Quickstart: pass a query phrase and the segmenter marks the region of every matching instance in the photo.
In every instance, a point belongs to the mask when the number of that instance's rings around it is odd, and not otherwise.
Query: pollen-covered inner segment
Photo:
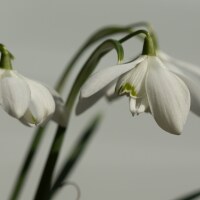
[[[121,95],[125,93],[127,93],[131,96],[133,97],[137,97],[137,93],[135,87],[129,83],[126,83],[120,87],[118,91],[118,94]]]

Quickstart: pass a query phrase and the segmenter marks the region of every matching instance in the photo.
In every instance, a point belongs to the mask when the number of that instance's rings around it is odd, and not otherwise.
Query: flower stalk
[[[47,200],[51,186],[52,177],[58,157],[59,156],[62,145],[69,121],[73,106],[75,102],[77,96],[81,87],[93,71],[95,67],[101,58],[108,52],[112,49],[114,48],[117,52],[118,60],[119,61],[123,60],[124,53],[121,45],[118,41],[112,40],[108,40],[104,42],[98,47],[96,49],[89,58],[84,65],[82,69],[78,75],[74,83],[66,102],[66,106],[68,113],[68,121],[66,121],[66,127],[64,127],[58,126],[49,154],[43,173],[35,196],[34,200]]]
[[[70,62],[66,65],[65,69],[58,81],[54,89],[58,92],[62,92],[63,89],[73,68],[79,59],[87,49],[95,43],[104,38],[115,34],[122,33],[130,33],[136,28],[141,26],[145,26],[149,25],[145,22],[138,22],[140,23],[136,23],[126,26],[109,26],[101,29],[97,31],[89,37],[89,38],[79,49],[72,58]],[[37,128],[37,129],[34,134],[31,144],[22,166],[11,194],[10,200],[17,200],[24,184],[24,182],[30,169],[33,159],[34,158],[45,132],[47,125],[45,125],[45,126]],[[11,53],[10,55],[12,59],[14,58]]]

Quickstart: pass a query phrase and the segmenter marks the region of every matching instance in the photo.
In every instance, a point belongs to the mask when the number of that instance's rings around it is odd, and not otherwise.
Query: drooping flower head
[[[92,75],[82,87],[77,110],[78,114],[86,109],[103,95],[112,96],[122,96],[126,95],[129,99],[130,110],[133,115],[142,113],[143,112],[147,112],[151,113],[158,125],[166,131],[175,134],[180,134],[186,121],[190,107],[190,92],[184,81],[174,72],[170,70],[156,54],[152,45],[151,41],[146,38],[145,41],[142,55],[133,61],[128,63],[121,64],[104,69]],[[90,105],[86,102],[89,100]]]
[[[20,120],[24,124],[30,126],[36,126],[44,123],[54,115],[57,102],[54,99],[54,97],[49,90],[49,89],[42,84],[36,81],[27,78],[18,73],[17,71],[13,70],[11,62],[12,56],[10,52],[6,49],[4,45],[0,44],[1,57],[0,66],[0,104],[3,109],[10,115]]]

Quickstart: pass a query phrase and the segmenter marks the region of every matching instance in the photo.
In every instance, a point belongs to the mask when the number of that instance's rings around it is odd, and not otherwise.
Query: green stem
[[[75,54],[71,60],[67,65],[64,72],[61,76],[55,88],[58,92],[61,92],[66,82],[71,71],[76,63],[83,54],[87,48],[89,48],[91,45],[100,40],[111,35],[119,33],[130,33],[133,28],[136,28],[140,26],[149,26],[148,23],[144,22],[140,22],[138,23],[137,23],[122,27],[118,26],[112,26],[103,28],[94,33],[80,48]],[[17,200],[21,191],[32,163],[39,146],[43,137],[44,133],[46,129],[46,125],[42,128],[38,128],[34,134],[31,144],[26,157],[20,171],[12,192],[10,197],[9,200]],[[14,57],[9,51],[10,57],[12,59],[14,59]],[[34,146],[34,149],[31,148]],[[33,145],[36,144],[38,145]]]
[[[62,145],[64,139],[65,131],[66,133],[66,128],[58,126],[53,142],[51,146],[51,150],[48,157],[43,173],[41,177],[41,181],[40,181],[36,195],[34,199],[37,200],[44,200],[48,199],[49,187],[50,189],[51,185],[52,175],[59,155],[60,149],[60,148]]]
[[[88,48],[95,43],[100,40],[111,35],[121,33],[130,33],[133,26],[134,27],[135,27],[134,24],[130,26],[121,27],[119,26],[112,26],[103,28],[94,33],[80,48],[75,54],[70,61],[58,82],[57,81],[56,87],[55,87],[58,92],[62,90],[64,86],[66,81],[67,81],[69,72],[70,72],[75,64],[78,60],[83,54],[87,48]],[[138,23],[137,26],[139,26]]]
[[[123,56],[123,52],[121,48],[123,48],[117,42],[112,40],[108,40],[98,47],[89,58],[79,73],[74,83],[68,98],[66,105],[68,109],[69,113],[71,113],[75,100],[80,89],[80,88],[87,79],[89,76],[93,71],[102,57],[112,50],[113,46],[119,50],[117,51],[122,53],[118,54],[118,60],[122,60]],[[72,163],[71,160],[67,160],[66,164],[65,164],[52,187],[51,193],[49,193],[53,195],[55,191],[56,192],[60,185],[62,185],[62,181],[67,177],[72,169],[76,163],[76,158],[75,160],[74,158]],[[141,30],[140,30],[133,33],[132,33],[118,41],[118,42],[122,43],[133,37],[138,34],[142,33],[146,33],[145,31]],[[77,159],[79,155],[80,154],[77,154]],[[78,152],[81,153],[81,152],[82,151]],[[52,196],[48,197],[51,198],[51,197]],[[76,146],[75,149],[77,148]]]
[[[139,22],[137,23],[131,24],[127,26],[111,26],[103,28],[94,33],[80,48],[75,54],[70,61],[66,67],[65,70],[57,83],[55,89],[59,92],[62,90],[68,78],[69,73],[72,69],[75,64],[85,51],[88,48],[95,43],[103,38],[107,37],[114,34],[123,33],[130,33],[134,30],[133,29],[143,26],[151,29],[151,33],[154,33],[153,30],[149,24],[150,23],[144,22]],[[156,41],[156,37],[154,35],[154,43],[158,43]]]
[[[144,42],[143,50],[142,54],[145,55],[154,55],[152,56],[156,55],[156,51],[154,41],[152,38],[151,34],[148,31],[144,30],[138,30],[134,32],[133,32],[130,34],[126,36],[120,40],[118,41],[121,43],[122,43],[133,37],[138,35],[143,34],[145,35]]]
[[[118,58],[119,61],[123,59],[123,49],[121,45],[121,44],[114,40],[107,40],[100,45],[96,49],[91,55],[84,65],[81,71],[78,75],[75,81],[70,93],[66,102],[66,107],[69,115],[67,125],[68,125],[73,106],[81,86],[82,86],[94,69],[93,63],[95,60],[96,64],[97,64],[99,60],[103,57],[104,54],[114,48],[117,52]],[[49,192],[51,187],[51,183],[53,174],[56,164],[63,142],[65,134],[67,128],[65,128],[58,126],[56,134],[53,141],[45,167],[42,175],[41,178],[34,200],[45,200],[49,199]]]
[[[75,54],[69,63],[66,65],[64,73],[63,72],[61,76],[55,87],[55,89],[59,92],[61,92],[66,82],[71,71],[76,63],[86,50],[87,49],[93,44],[102,39],[111,35],[121,33],[127,33],[131,32],[131,28],[139,26],[141,26],[141,24],[137,23],[136,25],[132,24],[133,25],[123,27],[117,26],[111,26],[103,28],[94,33],[80,48]],[[38,128],[34,134],[30,147],[28,150],[28,152],[17,178],[10,197],[9,200],[17,200],[21,191],[32,163],[39,146],[43,137],[44,133],[46,129],[46,125],[42,128]],[[14,56],[9,52],[11,59],[14,59]],[[33,147],[34,145],[34,149],[32,149]]]
[[[96,129],[98,124],[99,124],[101,117],[100,115],[97,115],[94,119],[90,124],[86,130],[82,133],[80,138],[76,144],[75,143],[74,147],[71,152],[69,158],[66,163],[65,163],[61,169],[59,174],[53,185],[49,194],[49,198],[51,199],[62,186],[64,181],[68,176],[74,167],[80,159],[84,152],[85,148],[86,148],[88,143],[95,132]]]

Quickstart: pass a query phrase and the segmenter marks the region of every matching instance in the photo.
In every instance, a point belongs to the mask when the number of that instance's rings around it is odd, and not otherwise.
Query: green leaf
[[[77,142],[74,146],[70,154],[68,160],[67,158],[61,169],[51,189],[50,195],[51,199],[53,196],[63,184],[65,180],[73,169],[74,169],[75,166],[80,159],[84,152],[91,138],[94,134],[96,129],[100,122],[101,116],[99,115],[97,115],[94,119],[89,125],[85,131],[81,134],[81,136]]]
[[[194,192],[192,192],[190,193],[181,197],[176,199],[177,200],[193,200],[198,198],[199,196],[200,198],[200,191],[198,190]]]

